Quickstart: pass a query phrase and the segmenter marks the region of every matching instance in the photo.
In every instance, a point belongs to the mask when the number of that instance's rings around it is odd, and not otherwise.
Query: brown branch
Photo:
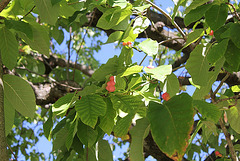
[[[1,0],[0,3],[0,14],[4,8],[5,9],[7,5],[8,5],[11,0]]]
[[[226,4],[231,6],[233,8],[234,12],[235,15],[239,22],[240,20],[240,16],[238,14],[234,5],[228,2],[226,2]]]

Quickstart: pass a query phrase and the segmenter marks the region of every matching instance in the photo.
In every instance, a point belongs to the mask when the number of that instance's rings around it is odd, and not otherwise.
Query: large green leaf
[[[190,57],[187,62],[186,64],[186,68],[191,76],[194,84],[202,86],[205,85],[208,80],[208,72],[210,67],[208,62],[206,58],[207,57],[203,55],[203,50],[204,46],[201,44],[194,49],[190,55]]]
[[[10,29],[15,29],[13,30],[19,31],[26,34],[29,39],[33,39],[33,32],[30,24],[27,23],[23,21],[7,20],[5,20],[6,27]]]
[[[126,69],[126,71],[122,74],[122,78],[124,76],[126,76],[136,73],[140,73],[142,70],[143,66],[140,66],[136,65],[131,67],[130,67]]]
[[[162,65],[153,69],[150,69],[146,67],[144,69],[145,72],[148,73],[153,74],[152,77],[159,80],[159,81],[164,82],[165,78],[166,80],[167,75],[170,75],[172,72],[172,65]]]
[[[136,18],[133,25],[133,33],[135,34],[139,34],[143,32],[149,25],[150,24],[150,20],[146,17],[140,17],[140,16]]]
[[[95,80],[100,81],[101,81],[105,80],[105,76],[109,75],[110,74],[116,74],[116,72],[118,68],[118,57],[116,56],[112,57],[114,58],[110,58],[106,64],[102,64],[98,70],[96,70],[92,76]]]
[[[141,105],[142,107],[143,103],[141,99],[142,98],[138,96],[126,95],[113,95],[112,97],[111,95],[111,100],[113,104],[113,108],[116,110],[121,109],[123,111],[128,113],[129,112],[133,112],[131,111],[138,109]]]
[[[6,108],[10,108],[15,109],[21,114],[26,117],[30,117],[33,118],[35,113],[36,107],[35,99],[36,101],[35,95],[32,88],[31,87],[27,82],[19,77],[11,75],[5,75],[3,76],[4,84],[4,105]]]
[[[80,141],[86,146],[90,147],[95,144],[95,143],[97,140],[98,135],[98,131],[86,125],[81,122],[79,122],[78,125],[77,135]]]
[[[197,88],[194,93],[192,97],[194,98],[192,99],[199,99],[197,100],[201,99],[200,100],[204,98],[204,96],[206,96],[209,92],[212,87],[212,84],[216,81],[217,77],[218,76],[225,61],[225,58],[222,58],[218,60],[215,64],[214,70],[209,71],[207,75],[208,79],[208,80],[204,86],[200,86],[202,87],[199,89]]]
[[[231,73],[231,71],[235,71],[235,72],[239,71],[240,61],[240,49],[237,47],[236,47],[234,43],[230,40],[228,44],[227,50],[225,54],[226,61],[228,64],[227,68]]]
[[[0,50],[3,64],[8,68],[11,70],[13,69],[17,62],[18,50],[18,44],[15,37],[13,33],[5,27],[1,28],[0,29]]]
[[[231,107],[229,110],[225,111],[227,112],[228,123],[229,122],[232,129],[233,129],[238,133],[240,133],[240,108],[235,106]]]
[[[179,91],[179,86],[180,88],[179,84],[179,80],[178,79],[174,73],[170,73],[172,74],[168,75],[166,79],[164,84],[163,91],[168,93],[170,96],[171,97],[172,97],[178,93]]]
[[[191,11],[191,10],[196,8],[196,7],[200,6],[209,1],[210,0],[193,0],[195,1],[191,1],[193,2],[186,8],[185,13],[186,14]]]
[[[211,4],[207,4],[199,6],[196,8],[192,10],[185,16],[184,21],[185,25],[187,26],[194,22],[195,22],[203,17],[206,11],[210,8],[212,4],[210,3]]]
[[[149,56],[153,56],[157,54],[158,52],[158,46],[159,46],[157,41],[150,39],[146,39],[146,40],[142,42],[138,45],[141,50]]]
[[[57,134],[56,137],[53,141],[53,149],[52,147],[53,151],[57,150],[56,151],[60,149],[61,147],[65,145],[65,142],[68,134],[68,130],[67,127],[62,128]]]
[[[218,107],[213,104],[205,102],[205,101],[198,100],[194,100],[193,103],[194,106],[196,107],[203,117],[207,119],[215,122],[216,123],[217,123],[220,117],[222,112],[220,111]]]
[[[214,31],[221,27],[226,21],[226,19],[228,15],[228,6],[224,3],[220,4],[222,5],[214,5],[207,11],[205,15],[207,24],[211,27]]]
[[[113,154],[109,144],[107,140],[100,139],[98,142],[98,161],[113,161]]]
[[[240,28],[240,24],[238,23],[233,23],[230,28],[230,37],[233,43],[239,48],[240,48],[240,32],[239,34]]]
[[[116,26],[126,18],[130,16],[132,12],[131,12],[130,8],[121,9],[120,7],[114,7],[116,8],[111,8],[104,12],[103,14],[98,21],[97,26],[97,27],[107,30],[113,28],[115,26]]]
[[[108,38],[107,43],[106,41],[106,45],[108,43],[112,43],[117,41],[120,40],[123,34],[123,32],[121,31],[117,31],[111,34],[110,35]]]
[[[213,47],[212,47],[207,55],[207,59],[210,63],[214,63],[218,61],[222,56],[224,56],[225,53],[227,49],[229,39],[225,39],[223,40],[217,44],[213,45]]]
[[[186,149],[192,128],[193,122],[194,111],[192,105],[192,98],[188,94],[184,93],[173,97],[168,101],[166,101],[162,104],[155,102],[150,102],[148,111],[147,116],[150,122],[153,138],[161,150],[165,153],[170,157],[178,160],[182,159]]]
[[[107,110],[105,115],[104,116],[100,116],[100,122],[99,126],[103,131],[109,135],[110,135],[113,129],[115,121],[114,120],[116,116],[116,112],[113,108],[112,105],[112,101],[111,103],[110,99],[105,99],[105,101],[107,105]]]
[[[135,113],[129,113],[128,115],[123,118],[121,118],[117,121],[116,126],[115,125],[113,132],[114,130],[114,134],[115,136],[125,138],[126,134],[127,135],[130,125],[131,127],[132,120],[134,117]]]
[[[55,25],[56,22],[58,18],[59,12],[60,7],[58,3],[57,3],[53,5],[52,4],[50,0],[34,0],[34,1],[39,12],[39,15],[42,21],[50,24],[51,25]]]
[[[147,136],[149,132],[149,128],[150,126],[149,121],[145,118],[141,119],[136,121],[136,126],[133,127],[130,131],[131,137],[132,139],[130,149],[130,159],[134,161],[144,161],[143,151],[144,141],[144,140]]]
[[[78,120],[73,120],[73,122],[71,122],[69,127],[68,128],[68,133],[65,144],[67,149],[69,150],[73,142],[74,137],[76,133],[78,130]]]
[[[10,132],[12,129],[14,123],[15,115],[15,109],[10,107],[4,106],[4,110],[5,124],[5,135],[7,136]]]
[[[33,34],[33,40],[29,39],[26,35],[20,32],[19,31],[19,36],[34,50],[38,51],[41,55],[42,54],[49,56],[50,39],[49,38],[48,32],[44,26],[40,25],[37,23],[31,23],[32,30]]]
[[[88,96],[83,96],[81,99],[76,101],[75,107],[78,114],[81,120],[84,124],[88,125],[93,128],[94,128],[97,122],[99,116],[104,116],[106,112],[107,108],[106,104],[102,97],[98,95],[86,95]]]

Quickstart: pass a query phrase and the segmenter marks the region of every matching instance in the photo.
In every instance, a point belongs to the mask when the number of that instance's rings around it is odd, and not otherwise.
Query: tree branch
[[[1,0],[0,3],[0,12],[2,12],[3,8],[4,10],[7,5],[8,5],[11,0]]]

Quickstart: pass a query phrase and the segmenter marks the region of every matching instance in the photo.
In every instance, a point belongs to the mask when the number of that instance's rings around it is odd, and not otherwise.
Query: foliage
[[[85,1],[65,0],[16,0],[10,2],[6,8],[0,13],[0,45],[1,57],[6,73],[3,77],[4,89],[5,129],[9,152],[9,158],[18,157],[19,152],[24,155],[26,159],[34,160],[45,159],[45,156],[34,149],[39,137],[43,135],[54,143],[51,154],[55,160],[102,161],[113,160],[112,148],[104,138],[105,134],[112,135],[117,138],[131,143],[128,157],[133,161],[139,161],[144,160],[145,140],[150,134],[160,150],[168,159],[180,160],[184,157],[189,160],[195,159],[196,155],[200,156],[201,150],[208,154],[207,148],[212,148],[218,150],[218,158],[235,160],[239,155],[237,146],[240,132],[238,95],[240,91],[238,86],[221,87],[231,73],[240,71],[240,19],[237,12],[239,8],[237,2],[232,2],[216,0],[210,3],[206,0],[180,0],[176,3],[171,16],[166,16],[177,30],[170,30],[174,38],[165,36],[166,40],[158,42],[152,35],[141,41],[137,39],[150,30],[149,26],[155,23],[146,13],[151,7],[164,13],[161,9],[148,0],[142,1],[136,0],[131,3],[125,0],[89,0]],[[44,104],[36,104],[36,85],[54,83],[62,87],[67,87],[67,92],[61,97]],[[93,52],[98,52],[103,44],[115,42],[121,50],[120,56],[114,56],[100,66],[93,56]],[[187,84],[196,88],[192,96],[185,92],[183,84],[179,83],[183,77],[180,72],[181,68],[186,72]],[[173,21],[184,12],[185,32]],[[142,52],[146,55],[141,62],[132,62],[132,58],[135,51]],[[190,56],[182,66],[174,66],[172,62],[179,60],[182,54]],[[65,65],[59,66],[46,62],[51,59],[66,60]],[[59,53],[58,46],[65,41],[69,50],[64,53]],[[43,123],[43,129],[36,130],[25,125]],[[169,45],[169,41],[178,43],[183,42],[179,50]],[[99,38],[104,30],[109,36],[105,43]],[[151,58],[150,66],[144,67],[142,63],[147,56]],[[218,139],[223,132],[226,138],[218,144]],[[224,77],[217,83],[217,76],[224,73]],[[67,34],[71,34],[68,40],[63,40]],[[163,98],[163,93],[169,94],[167,99]],[[227,19],[229,14],[233,17],[231,21]],[[86,36],[91,42],[90,46],[86,40]],[[73,52],[76,58],[70,58]],[[152,67],[154,61],[158,67]],[[91,70],[95,71],[91,74],[86,74]],[[25,149],[31,149],[29,154]],[[79,66],[85,64],[87,67]]]

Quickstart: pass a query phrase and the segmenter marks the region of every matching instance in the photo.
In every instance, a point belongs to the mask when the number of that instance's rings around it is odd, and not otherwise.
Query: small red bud
[[[106,89],[110,92],[114,92],[115,90],[115,86],[107,86]]]
[[[170,96],[167,92],[162,94],[162,98],[166,101],[168,101],[170,98]]]
[[[114,86],[115,84],[115,82],[113,81],[109,81],[108,83],[107,81],[107,86]]]
[[[209,34],[211,36],[215,35],[214,34],[213,30],[211,30]]]
[[[215,155],[218,157],[223,157],[223,156],[219,151],[215,151]]]
[[[112,76],[108,79],[110,79],[110,81],[114,81],[114,76]]]
[[[128,44],[125,42],[123,42],[122,45],[125,46]]]
[[[156,68],[155,67],[151,65],[150,65],[148,66],[147,67],[147,68],[152,69]]]

